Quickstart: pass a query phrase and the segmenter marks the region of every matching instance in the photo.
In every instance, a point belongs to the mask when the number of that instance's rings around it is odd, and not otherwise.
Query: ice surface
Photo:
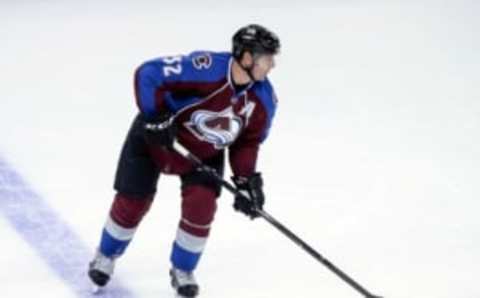
[[[289,4],[251,0],[232,3],[174,1],[79,1],[4,1],[0,3],[0,157],[22,178],[29,190],[18,202],[26,214],[36,211],[40,203],[50,208],[45,222],[57,217],[65,226],[39,230],[47,239],[76,235],[70,256],[79,264],[96,246],[113,194],[111,187],[119,150],[135,110],[131,77],[136,66],[145,60],[161,55],[183,53],[198,49],[228,50],[231,33],[246,23],[257,22],[272,28],[282,37],[282,52],[271,75],[280,102],[269,140],[263,147],[259,167],[265,177],[268,211],[367,288],[386,297],[480,298],[476,281],[480,273],[479,197],[480,157],[480,86],[478,71],[480,65],[479,4],[469,1],[299,1]],[[265,222],[249,220],[231,210],[231,197],[226,193],[222,196],[212,233],[197,274],[203,297],[326,297],[351,298],[360,296]],[[168,258],[179,215],[179,183],[176,178],[162,176],[156,201],[125,256],[119,261],[115,277],[115,289],[124,288],[131,297],[167,297],[171,295],[168,278]],[[0,229],[2,238],[0,280],[4,286],[0,296],[5,298],[38,296],[83,297],[83,280],[72,281],[62,276],[24,235],[33,231],[17,227],[2,207]],[[69,245],[50,242],[53,251],[64,247],[62,258],[69,257]],[[2,180],[0,186],[3,204],[12,185]]]

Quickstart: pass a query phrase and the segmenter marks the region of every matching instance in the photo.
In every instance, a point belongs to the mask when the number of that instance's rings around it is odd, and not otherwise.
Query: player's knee
[[[194,224],[199,225],[209,225],[213,220],[217,205],[216,206],[216,202],[217,194],[215,190],[209,187],[204,186],[200,185],[192,185],[185,187],[182,191],[182,218]]]
[[[126,195],[121,193],[117,193],[115,197],[114,201],[111,207],[110,214],[111,217],[116,223],[125,228],[132,228],[137,226],[149,209],[153,200],[153,194],[147,196],[137,197]]]

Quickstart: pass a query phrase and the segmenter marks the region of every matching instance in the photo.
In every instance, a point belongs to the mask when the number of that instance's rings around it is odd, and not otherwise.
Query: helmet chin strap
[[[246,72],[252,82],[255,82],[256,81],[253,75],[254,62],[253,64],[248,67],[244,67],[240,62],[240,67]]]
[[[253,71],[255,64],[255,62],[256,58],[257,58],[255,54],[252,54],[252,63],[251,65],[247,67],[243,66],[243,65],[239,60],[239,63],[238,63],[242,69],[246,72],[252,82],[256,82],[256,80],[253,75]]]

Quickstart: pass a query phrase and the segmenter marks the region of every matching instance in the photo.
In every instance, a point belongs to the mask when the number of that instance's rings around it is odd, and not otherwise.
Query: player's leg
[[[190,174],[182,176],[182,206],[181,219],[177,230],[177,234],[173,246],[171,256],[172,267],[170,273],[172,284],[179,297],[195,297],[198,293],[199,288],[193,273],[197,266],[208,238],[211,226],[217,206],[216,201],[220,194],[220,186],[206,174],[202,172],[194,172]],[[224,157],[223,152],[216,157],[205,162],[216,169],[221,175],[223,171]]]
[[[155,164],[150,157],[147,146],[143,137],[141,123],[137,117],[132,126],[129,132],[119,160],[115,180],[115,187],[117,193],[111,206],[110,211],[102,231],[100,243],[96,254],[89,267],[89,276],[94,283],[99,286],[104,286],[109,280],[114,268],[115,259],[123,254],[133,237],[143,217],[148,211],[153,200],[159,175],[159,171]]]

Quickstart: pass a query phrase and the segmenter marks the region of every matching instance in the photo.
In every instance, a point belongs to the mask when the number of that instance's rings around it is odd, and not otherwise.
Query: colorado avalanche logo
[[[212,64],[212,59],[210,55],[211,54],[205,53],[196,56],[192,58],[192,62],[194,67],[199,70],[206,69],[210,68],[210,67]]]
[[[220,112],[215,112],[203,110],[199,110],[193,113],[189,122],[185,122],[185,126],[199,139],[213,144],[216,149],[221,149],[233,143],[238,136],[242,128],[243,124],[242,119],[233,113],[232,106]]]

